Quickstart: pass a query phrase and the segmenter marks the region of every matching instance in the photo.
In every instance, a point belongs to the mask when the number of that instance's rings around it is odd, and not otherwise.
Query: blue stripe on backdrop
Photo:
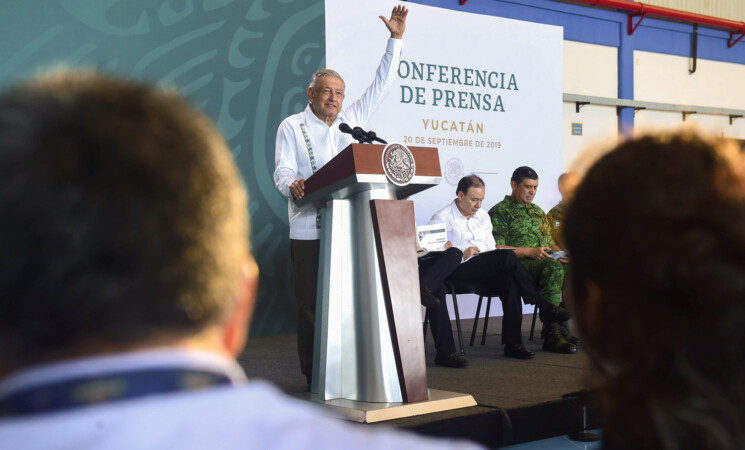
[[[413,3],[467,12],[559,26],[564,27],[564,40],[618,47],[618,98],[634,99],[634,51],[639,50],[687,57],[691,57],[693,25],[659,19],[645,18],[632,36],[627,34],[628,13],[585,5],[571,4],[553,0],[471,0],[461,7],[456,0],[412,0]],[[730,32],[700,26],[698,41],[698,58],[702,59],[740,64],[745,64],[745,40],[730,48],[726,47]],[[619,116],[619,134],[633,133],[634,115],[633,109],[623,108]]]

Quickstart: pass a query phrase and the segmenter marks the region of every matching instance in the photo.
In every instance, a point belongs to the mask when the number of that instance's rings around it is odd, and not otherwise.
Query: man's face
[[[462,191],[457,192],[458,197],[456,200],[456,205],[463,216],[468,218],[474,215],[481,207],[482,202],[485,196],[485,189],[482,187],[470,187],[465,195]]]
[[[322,120],[329,119],[333,121],[341,110],[344,97],[344,91],[345,87],[343,81],[339,78],[331,76],[320,77],[316,82],[315,90],[308,88],[308,97],[313,109],[314,114]]]
[[[536,194],[538,186],[538,179],[530,180],[532,179],[524,179],[520,184],[516,183],[515,181],[511,181],[512,192],[512,196],[519,204],[528,204],[532,203]]]

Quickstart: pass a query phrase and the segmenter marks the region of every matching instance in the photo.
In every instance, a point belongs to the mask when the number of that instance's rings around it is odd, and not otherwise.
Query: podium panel
[[[391,193],[387,188],[364,192],[341,200],[330,200],[323,213],[323,218],[317,303],[312,391],[326,400],[340,398],[368,402],[402,402],[403,400],[388,322],[374,234],[371,224],[370,199],[391,199]]]
[[[372,200],[370,203],[384,297],[395,360],[404,403],[428,400],[426,368],[424,349],[423,329],[420,325],[421,318],[420,293],[418,279],[418,265],[416,253],[411,250],[416,240],[413,202],[409,201],[383,200]]]

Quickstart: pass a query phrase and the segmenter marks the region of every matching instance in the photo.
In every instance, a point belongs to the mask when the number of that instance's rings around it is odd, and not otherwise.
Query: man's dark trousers
[[[456,270],[462,261],[462,253],[459,249],[452,247],[441,253],[431,253],[419,259],[419,282],[422,287],[427,287],[440,301],[440,306],[426,309],[437,353],[445,356],[455,353],[456,349],[449,315],[445,299],[445,291],[444,280]]]
[[[466,262],[460,265],[448,279],[450,280],[477,283],[499,296],[502,303],[503,313],[502,343],[506,345],[521,344],[522,340],[521,330],[522,320],[522,309],[521,296],[529,304],[534,304],[540,294],[531,276],[519,262],[513,251],[509,250],[495,250],[474,256]]]
[[[297,338],[298,354],[302,373],[306,376],[308,383],[311,381],[313,364],[314,336],[318,271],[320,251],[320,240],[290,240],[294,290],[297,301],[297,311],[298,331]]]

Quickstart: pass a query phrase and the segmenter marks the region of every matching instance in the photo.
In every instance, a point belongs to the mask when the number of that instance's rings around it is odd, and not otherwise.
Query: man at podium
[[[305,180],[345,148],[352,143],[352,137],[338,129],[342,122],[353,127],[364,127],[379,105],[396,78],[408,10],[402,6],[395,6],[389,18],[380,16],[390,34],[385,53],[376,72],[374,81],[357,101],[343,108],[345,84],[338,72],[323,68],[312,75],[307,92],[309,103],[303,112],[287,117],[279,126],[276,139],[274,180],[276,188],[287,198],[290,230],[290,248],[293,267],[293,284],[298,306],[298,353],[302,372],[306,377],[310,389],[313,360],[313,346],[320,244],[321,211],[309,204],[298,208],[293,200],[303,198],[305,191]]]

